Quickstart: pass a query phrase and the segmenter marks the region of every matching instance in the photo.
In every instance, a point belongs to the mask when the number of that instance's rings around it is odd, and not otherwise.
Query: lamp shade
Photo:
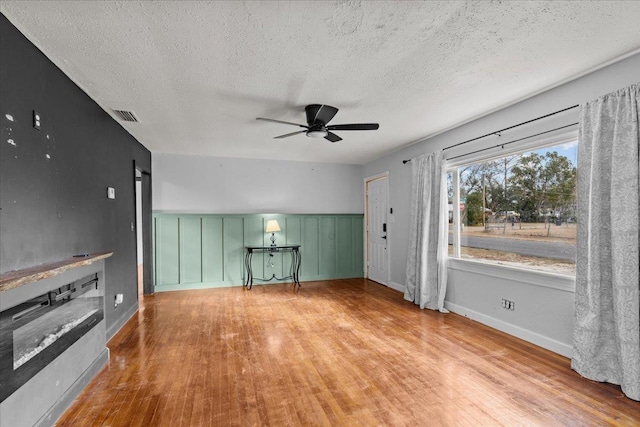
[[[278,220],[268,220],[266,228],[266,232],[269,233],[271,233],[281,231],[281,230],[277,221]]]

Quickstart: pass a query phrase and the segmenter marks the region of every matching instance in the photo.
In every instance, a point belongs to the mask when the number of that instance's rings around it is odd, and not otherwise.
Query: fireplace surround
[[[112,253],[101,253],[74,258],[0,275],[0,425],[15,426],[52,425],[85,385],[108,361],[104,315],[104,261]]]

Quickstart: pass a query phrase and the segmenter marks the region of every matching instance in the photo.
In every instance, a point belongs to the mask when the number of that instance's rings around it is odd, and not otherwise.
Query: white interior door
[[[367,246],[368,278],[382,284],[387,285],[388,277],[387,225],[388,189],[388,178],[385,176],[368,181],[366,186],[367,196]]]

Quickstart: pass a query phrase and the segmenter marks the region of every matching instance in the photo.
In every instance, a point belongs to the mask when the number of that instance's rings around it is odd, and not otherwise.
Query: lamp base
[[[272,235],[270,239],[272,243],[271,244],[272,247],[275,247],[276,246],[275,241],[275,235],[273,232]]]

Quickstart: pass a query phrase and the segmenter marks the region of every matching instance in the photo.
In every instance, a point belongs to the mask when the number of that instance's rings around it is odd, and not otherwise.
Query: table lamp
[[[268,233],[272,233],[271,238],[270,236],[271,243],[272,241],[271,246],[274,247],[276,246],[275,241],[275,234],[273,233],[277,232],[281,231],[281,230],[277,221],[278,220],[268,220],[266,228],[266,232]]]

